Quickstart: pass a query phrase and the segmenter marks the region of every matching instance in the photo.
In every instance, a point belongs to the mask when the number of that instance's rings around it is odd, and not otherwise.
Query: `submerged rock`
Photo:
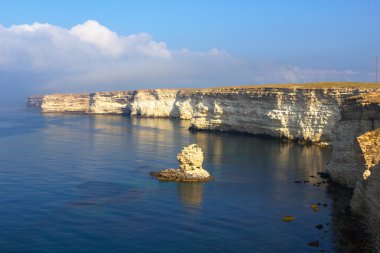
[[[209,173],[202,167],[202,165],[204,158],[203,153],[200,147],[195,144],[190,144],[192,145],[185,146],[177,156],[177,159],[179,163],[179,169],[171,169],[171,168],[158,172],[150,172],[150,175],[155,176],[158,180],[167,181],[197,182],[202,181],[208,181],[213,179]]]
[[[308,243],[308,246],[313,247],[319,247],[320,244],[318,240],[314,240],[316,241],[312,241]]]
[[[315,227],[320,230],[323,229],[324,226],[321,224],[317,224]]]
[[[296,218],[293,216],[284,216],[282,219],[282,221],[289,222],[294,220]]]
[[[310,204],[310,208],[314,211],[319,211],[319,205],[315,204],[312,204],[311,206]]]

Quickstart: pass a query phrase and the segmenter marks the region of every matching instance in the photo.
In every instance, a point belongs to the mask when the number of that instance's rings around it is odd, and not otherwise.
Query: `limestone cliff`
[[[342,118],[335,131],[335,135],[333,145],[333,157],[328,166],[328,170],[333,180],[350,187],[354,187],[354,194],[351,203],[353,211],[364,217],[370,232],[374,237],[377,250],[380,251],[380,127],[380,92],[375,92],[364,95],[351,98],[346,101],[342,106],[341,110]]]
[[[361,178],[364,171],[358,170],[360,166],[355,156],[354,146],[356,141],[356,138],[368,131],[374,130],[375,128],[380,127],[380,103],[377,101],[380,100],[380,92],[375,92],[347,99],[342,105],[341,110],[341,118],[334,131],[335,134],[333,139],[333,157],[327,168],[333,180],[349,187],[354,187],[357,181]]]
[[[89,113],[91,112],[90,107],[90,103],[91,99],[89,94],[68,94],[62,95],[58,94],[56,95],[50,95],[42,96],[41,103],[41,108],[43,112],[62,112]]]
[[[362,177],[356,183],[353,197],[351,201],[351,205],[354,212],[364,217],[370,232],[374,237],[374,241],[377,249],[380,253],[380,128],[367,132],[356,139],[355,152],[359,165],[358,170],[363,172]]]
[[[114,92],[102,92],[87,94],[58,94],[41,96],[41,108],[43,112],[64,112],[110,114],[122,114],[145,117],[172,117],[191,120],[191,128],[201,130],[234,131],[258,135],[264,135],[295,140],[315,142],[325,144],[330,144],[332,140],[332,131],[334,126],[340,118],[339,107],[343,100],[351,96],[369,92],[377,90],[380,86],[362,87],[313,87],[307,85],[295,86],[279,86],[248,87],[236,87],[205,89],[167,89],[145,90]]]
[[[264,135],[295,140],[315,142],[330,144],[332,137],[332,131],[335,124],[340,119],[339,106],[344,99],[354,94],[358,94],[369,91],[366,89],[326,89],[322,88],[318,89],[296,88],[259,88],[246,90],[242,89],[199,92],[194,100],[195,106],[193,115],[191,122],[193,129],[199,129],[244,132],[259,135]]]

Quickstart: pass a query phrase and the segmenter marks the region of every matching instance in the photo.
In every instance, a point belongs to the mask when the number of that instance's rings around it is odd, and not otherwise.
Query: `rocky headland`
[[[177,159],[179,163],[179,169],[166,169],[162,171],[158,172],[151,172],[150,175],[155,176],[158,180],[165,181],[191,182],[197,182],[208,181],[213,179],[210,175],[202,166],[204,158],[203,152],[199,146],[195,144],[190,144],[192,145],[185,146],[177,156]]]
[[[352,211],[364,218],[370,233],[374,236],[374,240],[378,251],[380,251],[380,92],[375,92],[346,99],[341,108],[341,113],[342,117],[334,130],[335,134],[333,144],[333,157],[327,168],[332,179],[336,182],[354,189],[354,193],[351,202]]]

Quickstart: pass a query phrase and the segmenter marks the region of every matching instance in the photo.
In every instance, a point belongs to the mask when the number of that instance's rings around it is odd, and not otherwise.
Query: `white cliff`
[[[100,92],[89,94],[90,100],[89,99],[90,105],[90,112],[96,114],[126,114],[130,113],[130,104],[133,99],[134,92],[126,91],[124,92]]]
[[[191,120],[191,128],[199,130],[234,131],[258,135],[265,135],[280,138],[325,144],[331,144],[333,134],[332,130],[340,118],[339,106],[345,98],[377,90],[380,86],[358,87],[349,87],[343,86],[335,88],[314,87],[306,85],[296,87],[284,87],[278,86],[237,88],[193,89],[164,89],[129,91],[113,92],[102,92],[87,94],[58,94],[41,96],[41,108],[43,112],[85,113],[104,114],[124,114],[132,116],[149,117],[170,117]]]
[[[317,89],[295,88],[260,88],[256,89],[245,89],[198,92],[195,101],[195,109],[191,122],[192,128],[203,130],[236,131],[259,135],[265,135],[279,138],[283,138],[308,142],[318,142],[324,144],[330,144],[332,137],[332,131],[334,126],[340,118],[339,107],[344,98],[363,92],[369,92],[364,89]]]
[[[48,95],[42,96],[41,103],[41,108],[43,112],[58,112],[79,113],[91,113],[90,106],[90,94],[64,94],[66,95],[58,94],[54,94],[52,95]]]

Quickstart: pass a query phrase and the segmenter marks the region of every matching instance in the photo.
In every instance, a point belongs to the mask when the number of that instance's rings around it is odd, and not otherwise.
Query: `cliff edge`
[[[380,84],[342,83],[313,83],[315,84],[287,85],[248,86],[214,88],[204,89],[163,89],[109,92],[101,92],[86,94],[55,94],[28,98],[28,104],[39,107],[44,112],[78,113],[95,114],[123,114],[131,116],[177,118],[191,120],[191,128],[197,130],[230,131],[281,138],[304,142],[311,142],[330,145],[333,138],[333,128],[340,119],[339,107],[346,98],[353,96],[380,90]]]

